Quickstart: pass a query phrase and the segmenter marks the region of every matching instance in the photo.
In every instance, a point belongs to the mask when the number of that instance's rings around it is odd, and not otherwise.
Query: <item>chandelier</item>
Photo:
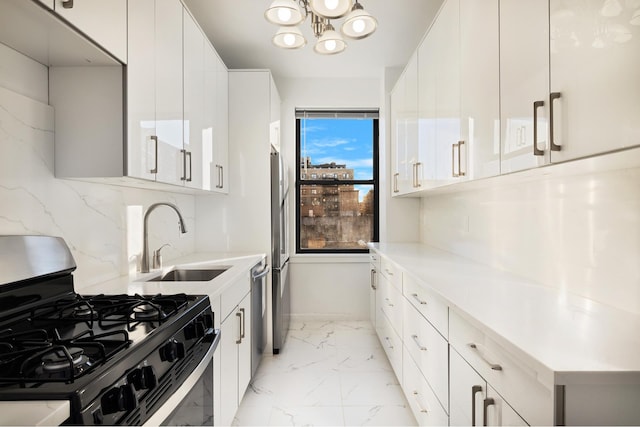
[[[346,0],[274,0],[265,12],[265,18],[270,22],[281,27],[271,39],[276,46],[286,49],[297,49],[305,46],[307,41],[298,26],[310,15],[310,23],[314,34],[317,40],[313,50],[318,54],[336,54],[341,52],[347,47],[343,35],[352,39],[362,39],[369,36],[376,30],[377,22],[375,18],[368,13],[358,1]],[[331,23],[331,20],[345,17],[338,33]]]

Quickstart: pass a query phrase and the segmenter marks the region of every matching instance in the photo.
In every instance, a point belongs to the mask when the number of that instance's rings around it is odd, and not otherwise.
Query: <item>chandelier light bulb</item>
[[[340,34],[334,30],[332,26],[328,24],[325,30],[318,40],[314,48],[315,52],[321,54],[330,55],[339,53],[345,50],[346,44]]]
[[[297,49],[302,47],[306,45],[306,40],[298,27],[281,27],[274,36],[272,40],[275,45],[282,48],[289,49]]]
[[[353,21],[352,27],[354,31],[355,32],[359,34],[363,32],[365,28],[366,24],[365,23],[362,19],[355,19],[357,20]]]
[[[337,8],[339,3],[338,0],[324,0],[325,7],[328,9],[333,11],[334,10]]]
[[[282,8],[278,9],[277,14],[279,19],[284,22],[288,22],[291,20],[292,14],[291,10]]]
[[[283,37],[283,42],[288,46],[293,46],[295,43],[296,37],[292,34],[285,34]]]
[[[328,41],[324,42],[324,46],[327,51],[331,52],[335,51],[336,47],[337,47],[336,42],[335,40],[326,40]]]

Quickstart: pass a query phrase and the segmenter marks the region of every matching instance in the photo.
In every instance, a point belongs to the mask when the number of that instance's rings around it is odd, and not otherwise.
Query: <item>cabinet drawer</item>
[[[250,290],[250,281],[248,273],[235,282],[223,292],[220,298],[221,313],[220,314],[220,320],[224,321],[233,310]]]
[[[385,315],[380,315],[380,322],[379,335],[382,346],[387,356],[399,382],[402,383],[402,342],[400,338],[395,332]]]
[[[405,352],[403,358],[403,390],[417,422],[421,426],[435,425],[439,426],[448,425],[448,416],[430,387],[411,357]]]
[[[448,408],[448,343],[418,311],[407,303],[404,308],[403,340],[406,352],[410,354],[419,369],[431,387],[444,408]]]
[[[450,343],[459,353],[502,397],[507,400],[520,415],[532,425],[553,425],[553,401],[552,384],[544,379],[551,378],[550,374],[535,366],[534,361],[528,361],[514,354],[515,350],[509,350],[500,345],[483,331],[476,327],[452,310],[450,314]]]
[[[380,271],[382,275],[386,277],[393,286],[401,292],[402,290],[402,270],[388,258],[381,256],[380,259]]]
[[[400,292],[396,288],[389,284],[389,282],[385,277],[380,277],[380,281],[385,284],[381,287],[383,294],[381,304],[382,302],[381,308],[383,312],[387,317],[396,333],[400,336],[402,336],[403,321],[403,314],[404,298]]]
[[[448,338],[448,306],[442,299],[427,289],[417,280],[407,274],[403,274],[403,293],[406,299],[434,326],[443,337]]]

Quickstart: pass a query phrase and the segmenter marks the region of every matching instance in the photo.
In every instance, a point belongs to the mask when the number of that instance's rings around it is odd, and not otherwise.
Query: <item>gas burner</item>
[[[149,303],[143,303],[138,305],[133,309],[134,317],[137,320],[145,321],[158,319],[159,320],[163,318],[161,309],[157,306],[153,304]]]
[[[54,373],[66,370],[68,370],[72,365],[76,373],[80,372],[91,366],[89,358],[84,354],[84,350],[82,348],[72,347],[67,349],[57,348],[51,352],[42,356],[42,370],[46,373]]]
[[[90,306],[86,305],[78,305],[80,306],[75,306],[72,311],[72,316],[77,319],[92,319],[94,316],[94,312]]]

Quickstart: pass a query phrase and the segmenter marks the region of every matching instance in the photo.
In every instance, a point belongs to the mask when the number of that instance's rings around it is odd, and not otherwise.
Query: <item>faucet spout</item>
[[[180,230],[182,234],[186,233],[187,231],[184,220],[180,211],[176,205],[168,202],[158,202],[160,203],[155,203],[149,206],[145,212],[144,216],[143,225],[143,249],[141,263],[141,273],[149,273],[149,255],[148,232],[148,218],[151,212],[160,206],[167,206],[171,208],[175,211],[178,216],[179,220]]]

